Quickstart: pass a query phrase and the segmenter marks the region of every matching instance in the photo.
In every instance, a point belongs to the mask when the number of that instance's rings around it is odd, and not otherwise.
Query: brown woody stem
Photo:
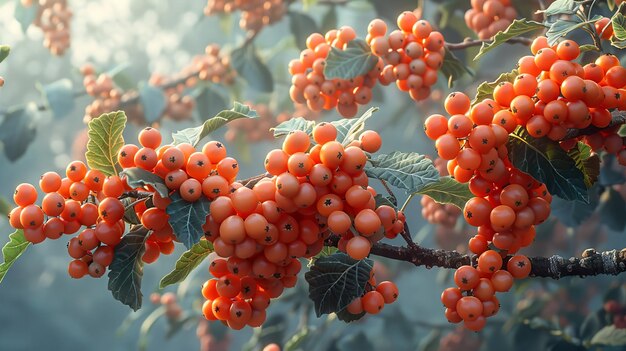
[[[563,140],[571,139],[579,136],[590,135],[594,134],[600,131],[613,128],[622,125],[626,123],[626,112],[622,111],[616,111],[612,113],[613,119],[607,127],[601,128],[591,125],[589,127],[582,129],[569,129],[566,135]]]

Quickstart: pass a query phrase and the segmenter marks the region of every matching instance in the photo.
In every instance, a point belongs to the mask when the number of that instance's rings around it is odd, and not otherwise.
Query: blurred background
[[[407,263],[376,259],[376,275],[379,281],[393,279],[400,289],[399,301],[378,314],[347,325],[326,316],[316,318],[304,283],[270,306],[267,326],[259,330],[226,331],[220,324],[199,325],[204,339],[197,337],[200,285],[209,277],[206,260],[184,284],[158,291],[158,280],[171,270],[184,248],[178,246],[175,253],[145,267],[142,288],[145,300],[143,309],[136,313],[112,298],[105,279],[69,279],[66,238],[30,247],[0,283],[0,350],[28,350],[53,348],[61,350],[198,350],[211,334],[213,350],[256,350],[270,342],[286,343],[302,326],[316,331],[302,350],[456,350],[523,350],[541,350],[563,345],[564,340],[583,340],[583,323],[593,323],[593,316],[601,307],[607,291],[618,296],[623,277],[526,281],[516,284],[516,293],[502,295],[502,312],[479,334],[459,331],[445,320],[438,296],[450,284],[452,270],[416,268]],[[53,38],[32,21],[37,15],[19,1],[0,1],[0,44],[11,46],[11,56],[0,64],[0,74],[6,81],[0,92],[0,135],[14,134],[16,138],[4,140],[0,157],[0,206],[6,214],[14,187],[22,182],[36,183],[42,173],[50,170],[62,172],[69,161],[83,157],[86,142],[85,121],[107,106],[85,93],[83,67],[91,64],[97,72],[106,72],[121,91],[134,93],[149,83],[166,83],[183,75],[197,55],[204,55],[207,45],[218,44],[222,56],[241,46],[248,34],[240,27],[241,13],[205,15],[205,1],[110,0],[69,0],[61,10],[71,12],[69,37]],[[134,142],[138,131],[149,124],[157,124],[165,137],[174,131],[196,125],[217,112],[231,107],[232,101],[249,102],[266,116],[264,124],[226,127],[210,136],[226,143],[229,153],[240,161],[242,178],[261,173],[264,155],[279,144],[261,132],[290,116],[301,115],[322,121],[340,118],[336,112],[314,113],[292,103],[288,93],[290,78],[286,64],[299,55],[302,40],[309,34],[300,15],[312,20],[314,29],[326,30],[348,24],[363,34],[372,18],[382,18],[393,24],[398,13],[420,7],[421,16],[440,28],[448,42],[460,42],[466,37],[475,37],[462,20],[470,1],[372,1],[320,1],[298,1],[289,5],[289,14],[276,18],[254,38],[257,58],[273,76],[273,89],[268,89],[257,70],[229,85],[228,80],[167,92],[167,110],[156,120],[127,111],[130,120],[124,135],[127,142]],[[375,90],[371,106],[381,107],[366,127],[379,131],[384,141],[382,152],[401,150],[434,155],[432,145],[422,132],[422,123],[429,114],[443,112],[442,100],[450,91],[461,90],[472,96],[476,86],[514,68],[518,58],[528,53],[526,46],[506,44],[477,62],[471,61],[476,49],[456,53],[475,74],[458,80],[452,90],[442,76],[429,99],[416,103],[393,87]],[[624,247],[624,224],[607,223],[594,210],[583,223],[565,208],[563,218],[551,220],[538,229],[537,243],[527,255],[578,255],[590,245],[600,250]],[[406,211],[415,240],[424,246],[464,250],[465,242],[473,233],[461,220],[438,226],[428,223],[421,215],[420,201],[415,200]],[[182,313],[145,320],[159,305],[149,302],[152,293],[175,292]],[[532,1],[514,1],[520,17],[530,17],[536,8]],[[12,231],[4,217],[0,219],[0,236],[3,242]],[[8,124],[11,112],[21,117]],[[401,203],[406,195],[398,193]]]

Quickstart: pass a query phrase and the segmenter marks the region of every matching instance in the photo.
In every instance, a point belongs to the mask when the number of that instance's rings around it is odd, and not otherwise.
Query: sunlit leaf
[[[363,39],[354,39],[347,44],[346,48],[342,50],[332,47],[326,59],[326,65],[324,69],[324,75],[326,79],[344,79],[349,80],[365,74],[371,71],[376,65],[378,61],[378,57],[373,54],[369,46]]]
[[[492,38],[494,39],[490,42],[483,43],[478,54],[474,58],[475,61],[496,47],[505,43],[511,39],[536,30],[544,29],[546,27],[541,23],[525,19],[515,19],[504,31],[500,31]]]
[[[466,202],[475,196],[471,192],[467,183],[461,183],[450,177],[442,177],[436,182],[430,183],[421,188],[417,193],[422,195],[426,195],[430,197],[438,203],[447,204],[452,204],[462,209],[464,208]]]
[[[162,289],[170,285],[179,283],[186,279],[186,278],[213,250],[213,244],[206,240],[201,240],[192,246],[189,250],[182,254],[180,258],[177,261],[174,270],[173,270],[161,279],[159,287]]]
[[[100,117],[92,119],[89,123],[88,130],[89,140],[87,144],[86,160],[90,168],[99,170],[108,175],[117,174],[118,152],[124,144],[123,133],[127,119],[123,111],[102,114]]]
[[[278,138],[286,135],[293,131],[300,130],[298,131],[303,131],[310,135],[312,132],[315,125],[315,122],[306,119],[302,117],[295,117],[281,123],[275,127],[270,129],[274,132],[273,133],[274,137]]]
[[[26,240],[24,236],[23,230],[19,229],[13,233],[9,235],[9,242],[5,244],[2,250],[3,257],[3,261],[0,265],[0,284],[5,276],[7,272],[19,257],[21,256],[31,243]]]
[[[6,45],[0,45],[0,63],[3,61],[9,56],[10,52],[10,47]]]
[[[592,345],[618,346],[622,346],[622,347],[626,345],[626,329],[618,328],[614,325],[610,325],[603,328],[597,332],[591,340]]]
[[[337,128],[337,135],[336,139],[342,143],[342,145],[346,146],[359,137],[361,133],[365,130],[365,124],[367,120],[373,116],[373,114],[379,110],[377,107],[370,108],[358,118],[347,119],[345,118],[335,121],[330,122]]]
[[[600,174],[600,157],[596,154],[592,154],[591,147],[582,142],[578,142],[575,147],[568,151],[568,155],[575,161],[577,167],[583,174],[586,187],[589,188],[597,181]]]
[[[574,14],[576,9],[578,6],[574,0],[556,0],[548,6],[548,7],[543,13],[546,17],[556,15],[570,15]]]
[[[475,104],[484,100],[488,98],[492,98],[494,90],[500,83],[507,82],[514,82],[515,78],[518,74],[517,68],[507,73],[502,73],[495,81],[491,82],[484,82],[479,85],[477,89],[477,93],[472,103]]]
[[[402,152],[396,151],[389,154],[380,154],[371,160],[372,165],[366,165],[365,170],[367,177],[385,180],[390,184],[404,190],[408,193],[420,192],[423,188],[430,184],[439,182],[440,175],[438,171],[434,166],[431,160],[422,155],[411,152]]]

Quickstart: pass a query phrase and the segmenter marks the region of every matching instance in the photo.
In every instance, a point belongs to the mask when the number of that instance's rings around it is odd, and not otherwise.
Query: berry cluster
[[[215,44],[206,46],[204,55],[199,55],[194,57],[191,66],[187,67],[182,73],[183,74],[198,71],[198,78],[204,81],[208,81],[214,83],[219,83],[227,85],[233,84],[236,74],[235,70],[231,66],[230,61],[230,57],[221,52],[219,46]]]
[[[93,97],[94,101],[85,107],[85,111],[84,122],[87,123],[94,118],[96,118],[102,114],[112,111],[118,107],[120,103],[122,94],[120,90],[115,87],[111,76],[104,73],[97,75],[93,66],[87,64],[82,66],[80,70],[82,75],[84,76],[83,83],[86,93]]]
[[[241,329],[246,325],[257,326],[263,323],[269,299],[279,297],[284,288],[294,286],[301,267],[298,258],[315,256],[322,250],[325,239],[332,233],[341,236],[338,247],[355,259],[364,259],[369,253],[372,244],[385,236],[395,237],[403,228],[403,220],[399,219],[394,209],[387,206],[376,207],[372,191],[368,186],[368,179],[363,170],[367,157],[364,151],[375,152],[381,147],[380,135],[372,131],[363,132],[359,141],[347,147],[336,141],[337,131],[331,123],[321,123],[313,129],[314,146],[305,132],[295,130],[286,137],[282,148],[270,151],[265,160],[265,168],[272,178],[263,178],[250,188],[237,183],[230,184],[219,175],[211,176],[210,185],[202,184],[203,193],[211,199],[210,213],[204,226],[206,239],[212,242],[217,255],[223,257],[211,263],[210,272],[216,278],[206,281],[202,293],[207,300],[202,308],[206,319],[218,319],[235,329]]]
[[[295,103],[305,104],[313,111],[336,108],[341,115],[348,118],[355,116],[358,110],[358,105],[370,103],[372,96],[372,88],[375,84],[382,69],[382,60],[371,70],[367,73],[349,80],[337,79],[326,79],[324,72],[327,57],[332,47],[341,50],[345,50],[349,42],[357,38],[353,28],[345,26],[337,30],[329,30],[325,36],[318,33],[311,34],[306,41],[307,48],[301,52],[299,59],[292,60],[289,64],[289,71],[292,76],[292,85],[290,89],[290,97]]]
[[[466,11],[464,18],[467,26],[475,32],[480,39],[487,39],[492,37],[500,31],[504,31],[512,22],[517,17],[518,13],[509,0],[472,0],[470,9]]]
[[[375,314],[381,312],[386,304],[390,304],[396,301],[399,295],[399,292],[396,284],[390,281],[384,281],[378,284],[376,283],[376,279],[373,270],[366,286],[366,292],[361,296],[356,298],[347,306],[346,311],[351,314],[358,315],[362,313]]]
[[[150,295],[150,301],[155,305],[162,305],[165,309],[165,315],[170,323],[173,323],[179,320],[183,314],[183,310],[181,306],[178,301],[177,295],[171,292],[160,294],[155,292]]]
[[[124,206],[117,198],[125,189],[119,177],[108,178],[98,170],[88,170],[85,164],[79,161],[74,161],[67,166],[65,179],[55,172],[48,172],[42,175],[39,184],[40,189],[46,194],[43,198],[41,206],[35,205],[38,195],[36,188],[32,184],[24,183],[17,186],[13,198],[18,207],[14,208],[9,215],[10,225],[17,229],[23,229],[25,238],[33,244],[42,243],[46,238],[54,240],[58,239],[64,234],[72,235],[80,231],[78,235],[70,239],[67,247],[69,255],[74,259],[69,265],[68,272],[71,277],[80,278],[88,274],[93,277],[101,277],[112,262],[114,247],[120,242],[125,226],[123,219]]]
[[[409,92],[411,98],[417,101],[425,99],[430,95],[432,86],[437,82],[438,76],[437,70],[442,66],[445,54],[444,37],[440,32],[434,30],[428,21],[419,19],[413,12],[405,11],[398,16],[397,21],[398,29],[391,32],[387,35],[387,26],[381,19],[375,19],[369,25],[366,40],[370,44],[372,52],[383,59],[384,67],[378,80],[384,85],[388,85],[394,82],[401,91]]]
[[[207,4],[204,10],[205,15],[209,16],[218,13],[231,13],[238,10],[242,12],[239,24],[242,29],[249,31],[256,32],[260,30],[265,26],[272,24],[280,20],[287,12],[287,2],[283,0],[208,0]]]
[[[26,7],[37,6],[37,12],[33,21],[33,24],[41,29],[44,34],[44,46],[54,55],[63,55],[66,50],[70,47],[70,21],[72,16],[72,12],[68,7],[67,0],[39,0],[36,5],[33,0],[21,0],[22,6]]]

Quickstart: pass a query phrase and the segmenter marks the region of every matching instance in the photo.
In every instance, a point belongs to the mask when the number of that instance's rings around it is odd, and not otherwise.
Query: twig
[[[450,50],[462,50],[471,47],[480,46],[484,43],[492,43],[492,39],[474,39],[466,38],[463,42],[457,43],[445,43],[446,47]],[[523,37],[515,37],[517,38],[512,38],[506,41],[506,43],[511,44],[518,44],[529,45],[532,43],[532,39]]]
[[[549,257],[535,257],[529,258],[532,265],[530,276],[558,279],[568,276],[577,276],[581,277],[605,274],[610,275],[616,275],[626,271],[626,248],[619,252],[615,250],[598,253],[591,249],[587,249],[581,258],[576,257],[566,258],[556,255]],[[372,246],[370,253],[374,255],[411,263],[416,266],[437,267],[453,269],[476,262],[476,255],[465,255],[455,251],[426,248],[419,246],[412,248],[395,246],[384,243],[377,243]],[[326,245],[336,247],[340,237],[332,234],[326,241]],[[504,261],[503,266],[506,270],[506,264],[511,256],[507,256]]]
[[[119,198],[120,199],[128,198],[143,199],[151,197],[154,194],[151,192],[145,191],[131,190],[133,191],[128,191],[123,193]]]
[[[591,135],[603,130],[612,129],[618,126],[622,125],[626,123],[626,112],[620,111],[612,112],[613,118],[608,127],[600,128],[592,125],[586,128],[582,129],[569,129],[565,137],[561,140],[566,140],[586,135]]]
[[[237,181],[242,184],[242,185],[246,187],[251,188],[263,179],[266,178],[270,177],[270,173],[265,173],[258,175],[245,179]]]

